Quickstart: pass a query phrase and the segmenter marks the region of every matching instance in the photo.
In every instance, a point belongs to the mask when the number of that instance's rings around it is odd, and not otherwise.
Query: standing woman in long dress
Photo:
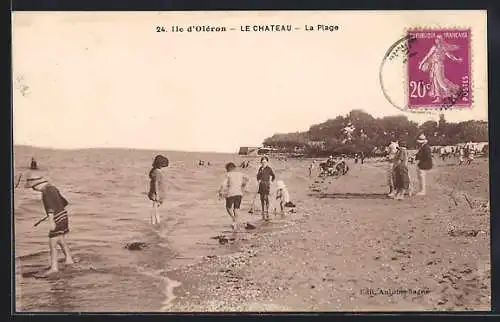
[[[408,167],[408,153],[405,140],[399,140],[399,147],[394,160],[395,182],[395,186],[396,192],[395,199],[400,200],[404,198],[405,193],[409,192],[410,181]]]
[[[387,182],[389,187],[389,191],[388,196],[391,198],[395,196],[396,194],[396,190],[394,186],[394,159],[398,150],[398,143],[395,141],[391,140],[391,142],[387,148],[386,147],[387,152],[388,152],[386,161],[388,162],[387,169]]]
[[[148,198],[153,202],[153,212],[151,216],[151,224],[155,225],[160,223],[160,217],[159,213],[158,208],[163,204],[165,195],[165,182],[163,173],[161,169],[168,166],[169,162],[168,158],[162,155],[157,155],[154,159],[152,166],[152,168],[149,173],[150,185],[148,194]]]

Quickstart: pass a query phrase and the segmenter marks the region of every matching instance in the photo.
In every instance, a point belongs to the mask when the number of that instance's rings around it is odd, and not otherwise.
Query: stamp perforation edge
[[[403,80],[402,80],[405,93],[405,110],[414,113],[426,113],[430,112],[435,113],[470,110],[474,108],[475,101],[474,100],[475,85],[474,78],[472,73],[473,69],[474,57],[473,47],[472,45],[474,41],[474,34],[470,26],[456,26],[456,25],[444,27],[440,25],[434,25],[423,27],[419,26],[415,27],[407,27],[403,29],[403,37],[406,37],[410,31],[420,31],[427,32],[441,30],[468,30],[470,38],[468,44],[468,71],[470,76],[469,79],[471,91],[469,92],[470,106],[466,106],[454,105],[448,108],[431,107],[427,105],[415,106],[419,109],[409,108],[408,93],[409,95],[408,88],[409,76],[407,71],[408,67],[408,59],[403,65]]]

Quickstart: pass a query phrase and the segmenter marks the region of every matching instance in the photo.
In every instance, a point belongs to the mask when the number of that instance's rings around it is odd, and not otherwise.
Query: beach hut
[[[258,155],[259,147],[240,147],[238,154],[241,155],[251,156],[255,156]]]

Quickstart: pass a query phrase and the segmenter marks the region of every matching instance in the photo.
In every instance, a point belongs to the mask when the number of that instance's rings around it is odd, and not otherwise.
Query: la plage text
[[[303,28],[285,24],[286,25],[280,24],[268,24],[264,25],[240,25],[240,31],[245,32],[290,32],[295,30],[316,31],[335,31],[339,30],[339,26],[335,25],[318,24],[316,25],[304,25]]]

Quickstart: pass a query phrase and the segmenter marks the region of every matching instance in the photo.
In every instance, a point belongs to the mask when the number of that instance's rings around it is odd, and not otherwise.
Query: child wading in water
[[[257,176],[257,180],[259,184],[258,193],[260,195],[262,214],[263,220],[269,220],[269,201],[270,187],[271,183],[276,179],[275,175],[272,169],[268,164],[269,160],[267,156],[261,157],[261,166],[258,171]]]
[[[151,223],[154,225],[160,223],[160,216],[158,212],[158,208],[163,204],[165,193],[165,189],[164,176],[161,170],[164,167],[168,167],[169,163],[168,158],[162,155],[157,155],[154,159],[152,166],[152,168],[149,173],[150,182],[150,186],[148,194],[148,197],[153,203],[154,212],[151,216]]]
[[[57,248],[58,244],[61,248],[65,257],[65,264],[69,265],[74,263],[68,246],[65,241],[65,236],[69,231],[69,225],[68,214],[65,208],[68,204],[68,201],[63,197],[55,186],[49,183],[48,179],[38,175],[30,174],[27,179],[25,187],[27,188],[31,188],[36,191],[41,192],[43,205],[47,215],[45,219],[49,219],[51,226],[48,234],[49,240],[50,262],[50,269],[40,275],[41,276],[47,276],[58,271]]]
[[[224,180],[219,189],[218,194],[219,198],[226,197],[226,210],[228,214],[232,219],[232,224],[231,226],[233,230],[237,230],[238,224],[238,212],[240,208],[243,194],[243,192],[249,180],[248,176],[240,172],[234,170],[237,168],[235,164],[230,162],[225,165],[225,167],[227,174]]]

